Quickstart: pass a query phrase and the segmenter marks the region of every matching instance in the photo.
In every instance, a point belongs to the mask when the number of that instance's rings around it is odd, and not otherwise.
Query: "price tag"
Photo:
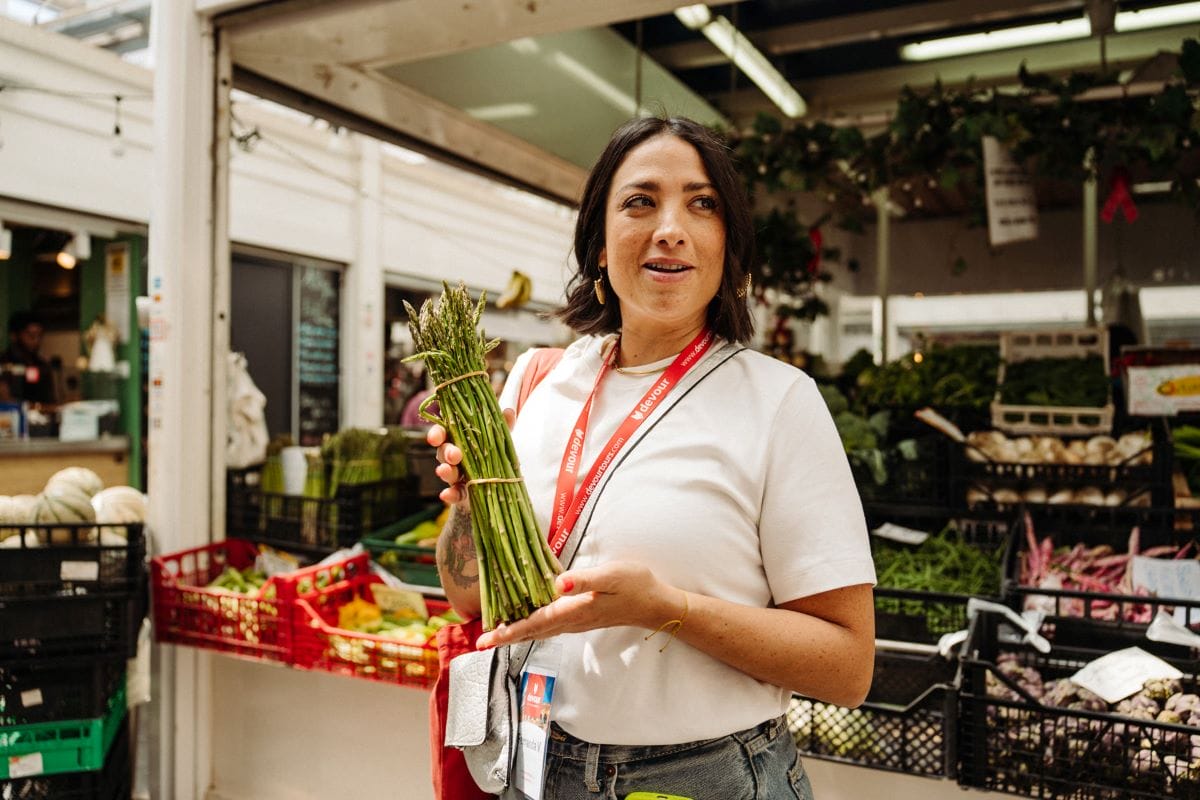
[[[67,581],[96,581],[99,576],[99,563],[95,561],[62,561],[60,567],[60,580]]]
[[[1179,679],[1183,674],[1170,664],[1136,646],[1108,654],[1088,664],[1071,677],[1071,681],[1097,694],[1111,705],[1140,691],[1147,680],[1156,679]]]
[[[43,696],[39,687],[21,692],[20,697],[23,708],[29,708],[39,706],[43,704]]]
[[[928,539],[931,534],[890,523],[883,524],[872,530],[872,534],[881,538],[909,545],[920,545]]]
[[[14,779],[41,775],[44,771],[42,754],[38,752],[8,757],[8,773],[10,779]]]
[[[374,600],[384,614],[393,616],[418,618],[424,620],[428,620],[429,614],[423,595],[414,591],[399,589],[381,584],[373,584],[372,589]]]
[[[1132,572],[1131,580],[1135,588],[1144,588],[1153,596],[1162,598],[1200,601],[1200,561],[1193,559],[1170,560],[1140,556],[1134,556],[1131,566]],[[1175,622],[1187,626],[1187,608],[1175,608]]]

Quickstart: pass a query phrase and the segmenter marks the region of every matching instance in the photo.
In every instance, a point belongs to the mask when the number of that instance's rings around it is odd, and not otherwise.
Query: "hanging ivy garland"
[[[791,207],[758,213],[760,263],[754,273],[759,289],[775,289],[792,299],[780,313],[810,319],[826,311],[814,291],[817,284],[831,278],[820,266],[822,257],[836,259],[837,252],[823,251],[815,231],[828,222],[857,233],[876,215],[871,196],[882,190],[910,215],[958,213],[972,225],[985,225],[982,138],[990,135],[1001,141],[1041,184],[1059,187],[1059,194],[1077,192],[1086,178],[1098,179],[1103,197],[1130,175],[1139,180],[1170,181],[1172,197],[1200,210],[1200,101],[1200,42],[1190,38],[1182,43],[1176,75],[1157,92],[1133,95],[1111,73],[1076,73],[1062,79],[1019,69],[1020,90],[1011,94],[974,86],[952,91],[938,83],[926,91],[904,88],[888,125],[872,135],[852,126],[839,127],[823,122],[785,126],[778,118],[760,114],[749,131],[725,131],[752,197],[760,207],[768,199],[810,192],[825,200],[830,210],[816,223],[803,224]]]

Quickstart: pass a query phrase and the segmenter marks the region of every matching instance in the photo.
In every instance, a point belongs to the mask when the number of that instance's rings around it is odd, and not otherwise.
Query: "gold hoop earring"
[[[597,302],[602,306],[606,304],[606,293],[603,284],[603,275],[594,280],[593,287]]]
[[[749,272],[746,276],[744,284],[736,292],[736,296],[739,298],[746,298],[751,293],[753,282],[752,276]]]

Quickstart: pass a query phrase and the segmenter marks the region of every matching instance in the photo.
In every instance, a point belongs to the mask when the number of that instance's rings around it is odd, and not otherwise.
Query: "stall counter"
[[[129,484],[129,438],[124,436],[113,436],[91,441],[65,442],[50,438],[36,438],[0,441],[0,494],[37,494],[42,490],[47,480],[58,470],[71,466],[87,467],[97,473],[106,486]]]

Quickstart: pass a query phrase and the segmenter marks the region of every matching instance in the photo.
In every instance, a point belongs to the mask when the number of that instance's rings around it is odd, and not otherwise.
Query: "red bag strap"
[[[518,413],[532,391],[561,360],[564,350],[560,348],[539,348],[533,353],[521,380],[516,401],[516,412]]]

